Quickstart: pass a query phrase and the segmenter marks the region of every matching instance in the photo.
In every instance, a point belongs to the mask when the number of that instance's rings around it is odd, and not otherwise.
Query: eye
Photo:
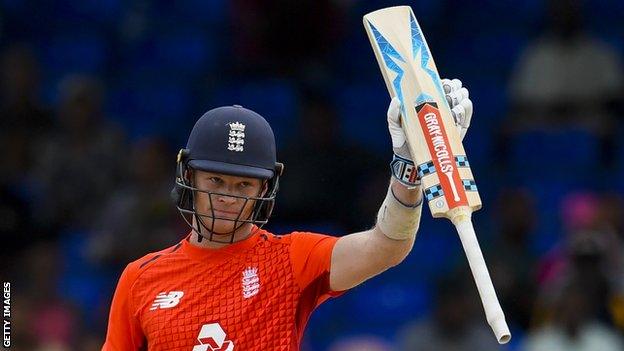
[[[253,185],[249,182],[243,181],[245,182],[240,182],[239,185],[241,188],[247,188]]]
[[[214,184],[220,184],[222,181],[222,179],[218,177],[212,177],[208,178],[209,181]]]

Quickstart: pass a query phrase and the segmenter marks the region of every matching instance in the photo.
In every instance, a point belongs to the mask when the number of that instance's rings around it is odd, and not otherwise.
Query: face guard
[[[234,242],[235,232],[246,224],[255,224],[259,230],[267,222],[272,212],[279,184],[279,179],[284,166],[280,163],[276,163],[275,174],[272,178],[264,181],[260,193],[266,188],[264,196],[245,196],[215,192],[199,189],[185,176],[193,170],[184,158],[184,150],[181,150],[178,156],[178,165],[174,191],[172,193],[177,208],[185,221],[193,230],[199,234],[199,242],[204,238],[213,242],[230,244]],[[235,219],[220,216],[215,213],[213,203],[216,196],[228,197],[243,201],[242,206]],[[210,205],[210,210],[207,214],[196,209],[196,201],[198,193],[206,194]],[[232,230],[225,232],[216,232],[214,228],[215,220],[220,220],[232,222]],[[247,217],[243,219],[243,213],[251,201],[255,205]],[[192,223],[195,218],[195,224]]]
[[[221,243],[234,243],[234,233],[243,226],[250,224],[260,227],[267,223],[273,208],[283,165],[276,161],[276,146],[274,134],[268,122],[257,113],[238,105],[214,108],[198,119],[190,133],[186,148],[180,151],[177,161],[175,186],[172,192],[173,201],[187,223],[202,238]],[[198,188],[189,177],[193,170],[205,171],[220,174],[254,178],[263,180],[262,192],[258,194],[223,194]],[[212,205],[223,196],[236,199],[236,204],[244,203],[235,219],[218,215]],[[232,221],[232,230],[225,233],[216,232],[215,221]],[[202,201],[207,196],[211,210],[204,213],[197,209],[198,200]]]

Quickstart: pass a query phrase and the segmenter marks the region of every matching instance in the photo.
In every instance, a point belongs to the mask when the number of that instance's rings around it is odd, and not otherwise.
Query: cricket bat
[[[490,278],[471,220],[471,213],[481,208],[481,202],[468,160],[446,99],[437,69],[420,27],[411,8],[407,5],[381,9],[367,14],[362,19],[390,95],[400,99],[402,122],[418,174],[422,182],[423,191],[433,217],[445,217],[451,220],[457,230],[469,263],[488,321],[499,343],[504,344],[510,340],[511,335]]]

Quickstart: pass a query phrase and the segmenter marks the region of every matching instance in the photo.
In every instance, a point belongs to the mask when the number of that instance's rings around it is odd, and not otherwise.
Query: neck
[[[204,236],[201,241],[199,240],[200,236],[194,229],[192,233],[189,241],[192,245],[204,248],[217,249],[225,247],[231,245],[229,242],[231,238],[231,234],[227,235],[220,235],[214,234],[213,238],[220,241],[212,241],[207,239],[210,237],[210,231],[204,228],[203,232]],[[233,234],[234,236],[232,243],[235,243],[246,239],[251,236],[252,232],[252,224],[247,223],[243,225]],[[225,242],[218,242],[223,241]]]

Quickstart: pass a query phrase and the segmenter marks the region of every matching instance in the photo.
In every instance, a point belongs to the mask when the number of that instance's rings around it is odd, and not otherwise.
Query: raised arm
[[[391,164],[392,175],[388,191],[379,211],[376,224],[372,229],[343,236],[336,243],[332,253],[330,273],[330,289],[336,291],[346,290],[353,287],[403,261],[413,246],[419,224],[422,207],[422,191],[417,174],[417,169],[413,162],[400,120],[400,102],[396,98],[391,101],[388,111],[388,125],[392,140],[394,155]],[[462,87],[461,80],[446,80],[442,83],[457,126],[463,139],[472,115],[472,103],[469,98],[467,89]]]

